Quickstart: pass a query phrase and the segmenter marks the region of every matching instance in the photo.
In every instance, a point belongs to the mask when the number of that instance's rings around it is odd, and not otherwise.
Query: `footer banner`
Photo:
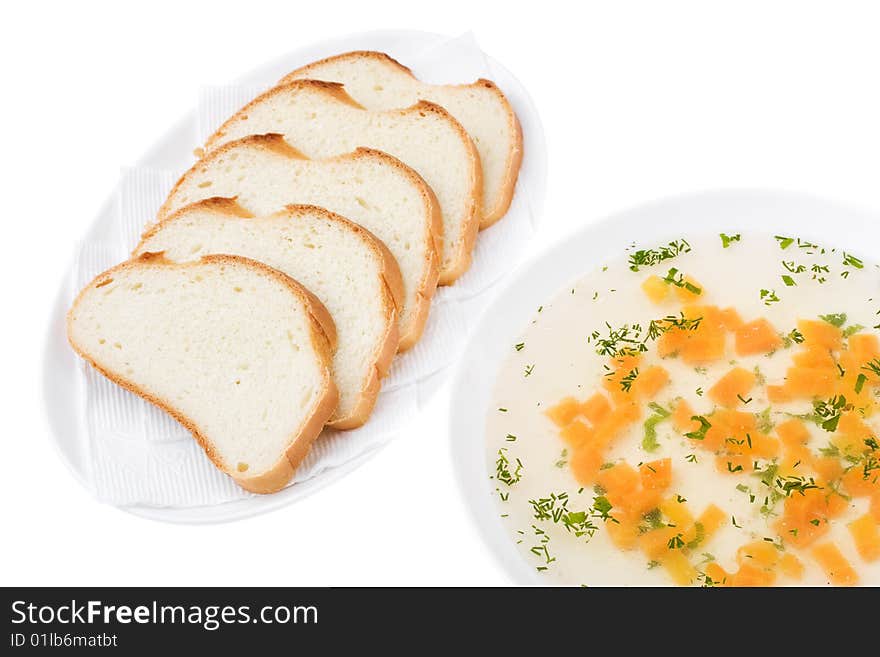
[[[404,647],[416,654],[446,646],[465,648],[474,637],[486,638],[515,653],[529,641],[543,645],[578,637],[581,646],[595,630],[607,636],[662,636],[686,617],[691,636],[749,608],[799,608],[806,595],[823,610],[822,627],[829,627],[836,609],[846,616],[838,619],[852,627],[864,626],[876,606],[867,597],[872,591],[782,589],[764,590],[536,588],[107,588],[7,588],[2,591],[4,630],[0,654],[39,653],[51,654],[101,651],[129,655],[151,650],[177,656],[185,649],[221,649],[220,655],[241,650],[243,655],[317,648],[328,650],[346,646],[354,649]]]

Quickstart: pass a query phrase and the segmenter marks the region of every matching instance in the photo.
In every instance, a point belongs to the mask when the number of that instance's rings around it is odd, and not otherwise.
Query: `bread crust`
[[[343,416],[338,415],[336,408],[326,425],[339,430],[349,430],[362,426],[367,420],[374,406],[381,387],[381,379],[387,375],[399,343],[399,332],[397,318],[397,310],[403,298],[403,286],[402,277],[396,260],[383,242],[362,226],[318,206],[291,204],[267,217],[284,216],[291,219],[306,213],[317,214],[327,222],[341,224],[358,236],[376,256],[379,263],[382,282],[381,302],[385,319],[385,332],[372,357],[372,368],[362,386],[357,402],[351,412]],[[145,242],[166,226],[196,210],[200,210],[247,220],[256,218],[237,203],[234,199],[214,197],[193,203],[174,212],[145,232],[133,254],[137,254],[143,250]],[[333,349],[336,345],[335,325],[325,305],[302,285],[303,292],[316,301],[319,312],[323,310],[324,315],[316,315],[319,325],[333,327],[332,337],[328,337]]]
[[[443,108],[427,101],[421,101],[408,108],[390,110],[381,113],[402,115],[432,113],[438,115],[453,128],[467,151],[468,169],[468,184],[470,189],[463,217],[456,218],[461,225],[462,235],[452,264],[444,268],[442,264],[438,285],[450,285],[465,272],[471,264],[472,252],[482,215],[481,207],[482,197],[482,176],[481,163],[477,149],[467,132],[455,118]],[[308,90],[324,93],[336,101],[343,102],[361,111],[368,112],[348,95],[341,84],[314,80],[296,80],[289,83],[276,86],[257,96],[229,118],[209,137],[204,146],[204,153],[208,154],[215,149],[223,146],[221,142],[229,126],[243,119],[253,106],[273,97],[284,93]]]
[[[481,230],[495,223],[505,215],[512,201],[523,155],[523,140],[521,126],[517,117],[507,98],[494,82],[481,78],[472,83],[452,85],[428,85],[417,78],[410,69],[386,53],[361,50],[344,53],[319,60],[299,68],[289,73],[280,80],[278,84],[285,84],[297,79],[310,78],[313,72],[325,65],[360,59],[369,59],[397,69],[420,84],[427,86],[464,89],[478,87],[486,88],[497,97],[507,116],[508,129],[514,140],[509,144],[504,170],[503,183],[498,195],[497,202],[492,206],[487,206],[485,198],[480,225]]]
[[[382,151],[368,148],[359,148],[355,151],[316,162],[335,162],[368,158],[380,161],[403,175],[417,188],[422,201],[424,214],[428,217],[427,233],[423,238],[428,246],[421,279],[417,283],[415,303],[408,322],[400,325],[398,352],[403,352],[415,345],[423,333],[429,314],[431,302],[438,282],[443,229],[442,217],[438,202],[432,190],[417,172],[396,158]],[[182,186],[202,168],[228,153],[242,147],[269,150],[278,155],[292,159],[305,160],[309,159],[293,147],[280,134],[270,133],[262,135],[252,135],[225,143],[206,155],[181,176],[158,211],[156,221],[161,222],[170,214],[174,199]]]
[[[138,257],[115,266],[95,277],[77,296],[67,314],[67,331],[68,341],[75,352],[105,377],[147,401],[170,415],[190,432],[215,466],[234,480],[244,489],[256,493],[270,493],[278,491],[288,483],[336,406],[338,394],[330,369],[335,333],[335,328],[328,312],[316,298],[292,278],[259,262],[243,257],[227,255],[208,255],[199,260],[185,263],[175,263],[168,260],[160,253],[145,253]],[[73,315],[87,290],[106,284],[115,273],[144,265],[184,268],[203,263],[218,263],[250,268],[281,283],[303,302],[309,314],[312,345],[322,362],[322,388],[311,411],[291,437],[284,455],[269,469],[254,476],[245,476],[236,469],[234,465],[223,462],[210,440],[194,422],[177,410],[171,402],[145,391],[135,383],[105,367],[75,342],[72,336]]]

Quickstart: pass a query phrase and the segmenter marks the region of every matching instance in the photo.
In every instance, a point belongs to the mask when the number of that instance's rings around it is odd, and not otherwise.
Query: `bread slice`
[[[506,97],[493,82],[481,78],[472,84],[452,85],[431,85],[419,81],[409,69],[382,52],[357,51],[330,57],[293,71],[281,80],[282,85],[298,79],[313,79],[344,84],[346,92],[359,104],[370,110],[387,110],[411,106],[423,99],[443,107],[459,121],[474,141],[481,159],[483,180],[481,229],[491,225],[505,214],[511,201],[523,154],[522,135],[519,122]]]
[[[209,197],[235,197],[239,205],[255,215],[270,214],[290,204],[308,204],[322,207],[347,218],[364,227],[385,243],[399,265],[403,280],[403,299],[399,314],[400,352],[416,344],[423,330],[438,277],[438,250],[442,245],[442,226],[438,206],[431,190],[413,170],[382,152],[364,149],[326,160],[309,160],[288,145],[280,134],[249,136],[226,144],[207,155],[184,174],[174,187],[157,215],[159,221],[184,206]]]
[[[67,316],[68,340],[75,350],[102,374],[164,410],[190,430],[214,464],[245,489],[257,493],[272,493],[287,484],[335,407],[338,395],[329,370],[336,333],[328,311],[309,293],[291,278],[262,264],[234,256],[214,255],[184,264],[174,264],[155,254],[147,254],[98,275],[77,297]]]
[[[332,363],[333,378],[339,393],[339,403],[328,424],[337,429],[350,429],[362,425],[369,416],[379,391],[381,378],[386,375],[398,343],[396,302],[402,295],[401,277],[395,261],[382,243],[363,228],[323,209],[310,206],[291,206],[275,214],[253,217],[230,199],[208,199],[180,209],[146,232],[134,253],[161,252],[170,260],[181,262],[214,253],[224,253],[256,259],[292,277],[316,295],[334,319],[338,340]]]
[[[273,133],[282,134],[289,144],[309,158],[321,159],[348,153],[360,147],[372,148],[390,154],[414,169],[434,191],[440,206],[443,224],[443,248],[440,261],[440,284],[450,284],[468,269],[479,225],[482,183],[479,155],[463,127],[445,110],[431,103],[421,102],[407,109],[376,112],[366,110],[351,99],[338,84],[314,81],[296,81],[269,90],[252,101],[228,120],[207,141],[205,149],[211,151],[226,143],[249,135]]]

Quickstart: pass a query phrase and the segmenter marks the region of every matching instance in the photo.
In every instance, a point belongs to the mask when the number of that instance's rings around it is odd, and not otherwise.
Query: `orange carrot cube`
[[[580,403],[574,398],[569,396],[564,398],[554,406],[546,410],[545,413],[557,426],[562,427],[568,425],[580,412]]]
[[[655,489],[662,490],[666,488],[671,484],[672,474],[672,467],[670,457],[643,464],[640,468],[640,474],[642,486],[647,489]]]
[[[611,411],[611,406],[606,396],[601,393],[596,393],[581,404],[580,413],[590,421],[595,426],[601,423],[607,418]]]
[[[740,404],[754,385],[756,378],[753,372],[740,367],[734,367],[713,385],[708,392],[710,399],[725,407],[732,408]]]
[[[588,443],[592,438],[594,433],[593,429],[580,420],[575,420],[560,430],[560,437],[571,447],[578,448]]]
[[[836,586],[852,586],[858,582],[858,577],[853,568],[834,543],[828,542],[816,546],[811,550],[811,554],[823,569],[830,583]]]
[[[760,318],[740,326],[735,332],[735,350],[741,356],[756,354],[766,354],[779,348],[782,344],[782,340],[774,327],[766,319]]]
[[[810,433],[802,421],[796,418],[792,418],[778,424],[775,428],[776,432],[783,444],[789,446],[804,445],[810,440]]]
[[[651,302],[657,304],[662,303],[668,297],[669,289],[669,284],[656,275],[650,275],[641,285],[642,289]]]
[[[880,526],[877,521],[870,513],[866,513],[848,524],[848,528],[854,540],[857,550],[862,558],[867,561],[873,561],[880,558]]]
[[[802,319],[797,322],[798,330],[804,335],[804,344],[811,346],[823,347],[834,352],[840,349],[842,340],[842,333],[841,329],[823,320],[810,320]]]

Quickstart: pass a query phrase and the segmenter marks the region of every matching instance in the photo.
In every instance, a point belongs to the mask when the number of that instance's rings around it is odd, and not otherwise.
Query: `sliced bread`
[[[523,154],[521,129],[517,118],[506,97],[493,82],[481,78],[472,84],[452,85],[432,85],[419,81],[409,69],[382,52],[355,51],[324,59],[294,71],[281,80],[282,85],[298,79],[313,79],[344,84],[346,92],[359,104],[370,110],[385,110],[408,107],[424,99],[447,109],[462,125],[474,141],[481,159],[483,179],[483,190],[481,228],[487,227],[502,217],[510,205]]]
[[[262,264],[234,256],[214,255],[184,264],[173,264],[156,254],[147,254],[98,275],[78,296],[67,315],[68,339],[75,350],[102,374],[164,410],[190,430],[214,464],[244,488],[255,493],[275,492],[287,484],[335,407],[338,395],[329,370],[336,331],[326,309],[293,279]]]
[[[254,215],[269,214],[291,204],[306,204],[322,207],[347,218],[364,227],[385,243],[399,265],[403,280],[403,299],[399,314],[400,351],[410,348],[419,339],[424,327],[438,278],[438,251],[441,246],[442,225],[438,206],[431,190],[413,170],[382,152],[364,149],[329,159],[309,160],[288,145],[279,134],[248,136],[226,144],[208,154],[183,175],[174,187],[158,214],[158,221],[184,206],[209,197],[235,197],[238,204]]]
[[[440,284],[450,284],[468,269],[479,225],[482,185],[479,155],[465,130],[447,111],[436,105],[423,101],[406,109],[375,112],[365,109],[352,100],[338,84],[305,80],[275,87],[257,97],[225,122],[206,142],[205,150],[209,152],[231,141],[254,134],[281,133],[289,144],[309,158],[323,159],[351,152],[360,147],[373,148],[390,154],[414,169],[432,189],[439,203],[443,225],[443,248],[440,261]]]
[[[380,379],[387,373],[398,343],[396,303],[402,296],[401,278],[396,262],[382,243],[365,229],[324,209],[311,206],[292,206],[271,215],[252,216],[232,200],[219,198],[200,201],[173,213],[147,231],[133,254],[161,251],[168,260],[180,262],[196,259],[206,254],[223,253],[252,258],[284,273],[300,282],[322,302],[333,318],[338,338],[332,364],[333,379],[339,392],[339,403],[328,424],[337,429],[350,429],[362,425],[370,414],[380,387]]]

